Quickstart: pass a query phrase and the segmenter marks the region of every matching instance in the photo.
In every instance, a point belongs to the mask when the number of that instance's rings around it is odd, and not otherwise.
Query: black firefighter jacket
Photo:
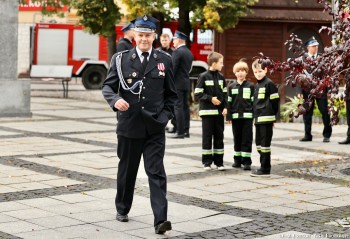
[[[278,90],[273,81],[265,76],[265,77],[256,83],[254,93],[254,97],[253,110],[254,114],[255,124],[263,124],[272,123],[276,121],[276,116],[278,112],[279,106],[279,97]]]
[[[223,75],[217,71],[212,71],[208,70],[208,71],[201,73],[198,77],[198,81],[195,90],[195,95],[199,102],[199,116],[216,115],[221,115],[222,111],[227,105],[227,90],[226,83],[225,79]],[[221,103],[220,105],[216,106],[210,101],[216,96]]]
[[[164,133],[164,130],[169,120],[173,118],[174,110],[174,105],[177,98],[176,87],[175,89],[172,67],[172,61],[170,55],[162,51],[153,49],[149,58],[149,62],[145,70],[143,70],[140,60],[134,46],[131,50],[117,53],[112,57],[110,68],[106,79],[102,87],[102,93],[112,109],[118,113],[117,117],[118,121],[117,128],[117,134],[129,138],[145,138],[150,134]],[[133,94],[131,91],[125,90],[121,87],[116,65],[116,58],[118,54],[122,54],[121,67],[123,77],[129,88],[137,82],[141,80],[143,82],[142,89],[140,94]],[[129,103],[129,109],[126,111],[118,111],[114,106],[115,102],[122,98]]]
[[[227,120],[242,119],[253,119],[253,102],[254,88],[254,84],[246,80],[239,84],[236,80],[227,87],[228,104],[227,111],[228,109],[227,116]]]

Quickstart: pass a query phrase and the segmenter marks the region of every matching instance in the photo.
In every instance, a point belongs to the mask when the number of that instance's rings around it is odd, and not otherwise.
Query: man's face
[[[173,44],[176,49],[181,43],[181,39],[178,38],[174,38],[173,40]]]
[[[313,55],[317,54],[318,50],[318,46],[308,46],[307,49],[309,54],[313,56]]]
[[[161,37],[160,42],[163,48],[169,48],[170,46],[170,38],[166,37]]]
[[[155,33],[153,32],[141,32],[135,31],[134,34],[134,39],[138,48],[142,51],[145,52],[151,49],[153,41],[154,41],[155,37]]]
[[[133,30],[130,30],[126,31],[124,35],[128,38],[132,40],[134,37],[134,31]]]

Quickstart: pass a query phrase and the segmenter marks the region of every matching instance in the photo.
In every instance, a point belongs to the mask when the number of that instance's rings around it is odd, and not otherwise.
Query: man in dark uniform
[[[347,134],[347,138],[343,141],[339,142],[339,144],[350,144],[350,75],[349,73],[346,77],[345,94],[346,109],[347,123],[348,127]]]
[[[190,81],[189,76],[192,66],[193,56],[191,52],[186,45],[186,41],[188,38],[183,32],[176,31],[173,38],[173,44],[175,48],[172,57],[174,68],[175,83],[177,91],[178,99],[175,106],[175,112],[176,126],[177,132],[168,137],[175,138],[180,138],[189,137],[190,118],[189,99]]]
[[[323,142],[329,142],[332,132],[332,128],[330,124],[330,116],[327,107],[328,104],[327,99],[327,91],[326,89],[320,97],[315,97],[316,102],[319,109],[321,113],[324,126],[323,133]],[[312,136],[311,131],[312,125],[312,121],[314,106],[314,99],[310,107],[307,107],[307,112],[303,115],[305,135],[300,141],[312,141]],[[315,37],[312,37],[304,44],[308,51],[308,55],[312,60],[316,60],[318,56],[318,46],[319,44]],[[306,101],[309,97],[309,91],[302,90],[300,94],[299,92],[297,97],[302,98]]]
[[[132,42],[134,37],[133,29],[133,25],[134,24],[130,23],[128,24],[122,28],[122,30],[124,34],[124,38],[120,39],[117,45],[117,52],[120,52],[125,50],[129,50],[133,48]]]
[[[117,212],[116,220],[123,222],[127,222],[133,199],[134,187],[141,157],[143,156],[145,170],[149,181],[151,205],[154,216],[154,225],[156,234],[162,234],[171,229],[171,223],[167,219],[167,213],[168,205],[166,197],[166,175],[163,162],[165,147],[165,127],[167,123],[173,116],[173,110],[177,98],[173,75],[173,70],[171,58],[167,53],[152,48],[152,44],[155,38],[155,31],[158,20],[147,15],[133,19],[136,46],[130,50],[118,53],[113,56],[107,77],[102,87],[102,92],[109,105],[117,114],[118,123],[117,127],[118,143],[117,153],[119,160],[117,179],[117,193],[115,201]]]

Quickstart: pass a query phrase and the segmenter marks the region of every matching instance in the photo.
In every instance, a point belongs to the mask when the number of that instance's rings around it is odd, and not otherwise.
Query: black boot
[[[348,138],[343,141],[337,143],[341,144],[350,144],[350,138]]]

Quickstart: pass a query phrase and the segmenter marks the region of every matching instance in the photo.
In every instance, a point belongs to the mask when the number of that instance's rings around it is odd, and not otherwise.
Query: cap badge
[[[148,20],[148,17],[145,15],[144,14],[143,20],[146,21]]]

